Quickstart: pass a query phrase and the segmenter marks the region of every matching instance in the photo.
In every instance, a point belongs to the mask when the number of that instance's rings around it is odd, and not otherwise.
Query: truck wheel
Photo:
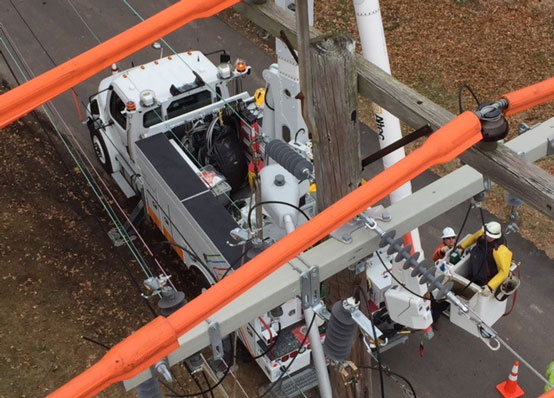
[[[113,173],[113,169],[107,148],[106,147],[104,140],[101,134],[97,131],[92,131],[91,136],[92,144],[98,159],[105,170],[109,173]]]

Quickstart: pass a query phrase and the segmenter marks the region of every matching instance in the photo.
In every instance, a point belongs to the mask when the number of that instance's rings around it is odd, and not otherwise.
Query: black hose
[[[285,205],[291,207],[295,209],[303,215],[306,219],[308,221],[310,220],[309,216],[299,207],[290,203],[282,201],[262,201],[257,203],[256,203],[252,206],[251,207],[248,213],[248,217],[247,217],[249,229],[252,230],[251,219],[251,215],[254,209],[259,206],[261,205],[268,204],[276,204]]]
[[[267,106],[271,111],[275,111],[275,109],[268,104],[267,99],[268,96],[270,91],[270,84],[268,83],[266,87],[266,90],[264,96],[264,102],[265,106]]]

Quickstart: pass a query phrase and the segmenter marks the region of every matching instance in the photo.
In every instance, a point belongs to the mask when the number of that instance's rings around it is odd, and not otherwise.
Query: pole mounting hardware
[[[222,340],[220,327],[218,322],[214,322],[207,320],[209,325],[208,330],[209,337],[212,349],[213,357],[215,360],[219,360],[223,359],[224,355]]]
[[[320,285],[319,268],[313,265],[308,271],[304,272],[300,275],[301,291],[301,296],[302,304],[303,308],[307,308],[316,306],[320,300]]]

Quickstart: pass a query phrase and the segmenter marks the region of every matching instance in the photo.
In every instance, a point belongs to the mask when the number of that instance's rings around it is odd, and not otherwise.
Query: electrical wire
[[[215,390],[225,379],[231,370],[231,366],[227,366],[226,361],[222,360],[223,364],[226,366],[226,370],[220,379],[214,385],[209,387],[208,389],[202,390],[198,392],[187,394],[176,394],[168,395],[168,397],[179,398],[187,398],[194,397],[207,394]],[[231,337],[231,355],[233,358],[233,341]]]
[[[380,347],[377,335],[373,317],[372,313],[369,307],[369,299],[365,291],[358,285],[356,287],[358,291],[362,294],[362,297],[365,303],[371,325],[374,338],[376,357],[379,367],[380,383],[381,397],[385,398],[385,394],[383,372],[380,356]]]
[[[381,257],[378,251],[375,252],[381,263],[385,269],[394,280],[401,286],[413,295],[422,299],[431,301],[431,298],[425,297],[418,294],[410,289],[403,283],[394,276],[394,275],[388,268]]]
[[[460,86],[458,95],[458,99],[459,111],[460,114],[464,112],[464,110],[462,102],[462,97],[464,88],[468,90],[472,95],[476,102],[478,107],[480,106],[480,102],[476,94],[472,88],[467,84],[466,85],[465,83]]]
[[[237,259],[236,258],[233,262],[225,272],[220,279],[221,280],[226,277],[231,270],[233,270],[240,260],[244,258],[244,256],[248,254],[248,249],[247,251],[245,246],[243,252]]]
[[[295,209],[303,215],[306,219],[309,222],[310,218],[300,207],[287,202],[281,201],[275,201],[271,200],[273,201],[263,201],[256,203],[252,206],[251,207],[248,213],[248,217],[247,217],[249,229],[252,230],[251,217],[251,215],[254,209],[259,206],[266,204],[274,204],[285,205],[291,207]]]
[[[205,398],[207,398],[207,392],[204,392],[202,387],[199,381],[194,373],[186,361],[182,362],[187,371],[198,388],[202,393],[201,395]],[[208,392],[212,392],[212,396],[214,394],[211,390]],[[209,383],[208,384],[208,388],[210,388]],[[180,388],[183,388],[182,384]]]
[[[246,392],[244,388],[234,373],[232,369],[230,371],[231,376],[235,379],[235,383],[237,384],[242,392],[245,396],[247,398],[249,398],[249,396]],[[227,366],[227,365],[224,360],[225,365]],[[231,366],[228,367],[231,368]]]
[[[109,208],[109,203],[101,199],[91,180],[87,177],[86,168],[78,162],[65,139],[54,123],[47,109],[44,106],[43,109],[50,123],[57,133],[60,139],[70,154],[102,205],[118,229],[118,224],[121,225],[114,212],[110,212],[106,207],[106,204]],[[66,163],[62,155],[53,140],[43,122],[42,119],[38,118],[37,114],[33,112],[33,116],[42,129],[46,136],[49,140],[53,148],[57,153],[60,160],[76,187],[80,187],[72,171]],[[89,202],[83,195],[81,190],[77,189],[78,194],[89,209],[98,224],[107,237],[108,234],[101,221],[94,210],[91,207]],[[142,288],[134,276],[126,262],[116,250],[116,254],[127,272],[133,283],[142,296]],[[23,71],[16,58],[10,51],[6,42],[0,36],[0,41],[7,50],[14,63],[15,63],[25,80],[29,80]],[[135,257],[145,273],[149,277],[149,271],[145,270],[140,260],[141,258],[139,253],[133,251],[129,245],[131,239],[125,239],[125,243],[129,246],[131,252]],[[158,315],[147,299],[143,299],[154,317]],[[19,81],[10,66],[11,74],[18,83]],[[3,26],[0,26],[9,42],[10,38],[5,31]],[[17,52],[17,47],[13,49]],[[20,60],[24,63],[24,59]]]
[[[209,390],[210,388],[210,394],[212,398],[214,398],[214,394],[212,389],[211,391],[211,387],[205,371],[204,370],[200,373],[202,373],[204,380],[208,388]]]
[[[268,393],[272,391],[275,386],[281,381],[284,376],[288,371],[294,362],[295,360],[299,355],[296,355],[282,372],[278,379],[269,386],[269,388],[258,398],[262,398],[265,397]],[[303,339],[299,346],[298,350],[298,354],[303,347],[305,342],[307,341],[309,334],[310,331],[313,325],[316,318],[316,316],[315,315],[312,319]]]
[[[473,206],[474,205],[470,202],[467,210],[462,224],[456,237],[453,247],[456,248],[462,233],[463,229],[464,228],[471,210]]]
[[[81,154],[83,154],[99,178],[103,182],[87,157],[69,128],[57,110],[51,103],[42,107],[50,123],[57,133],[61,141],[64,145],[87,181],[89,185],[110,217],[116,228],[133,254],[145,273],[149,278],[152,274],[128,235],[123,229],[123,225],[114,212],[104,194],[88,169],[84,164]],[[81,152],[75,150],[66,140],[64,136],[55,124],[47,108],[52,108],[52,113],[57,114],[58,118],[64,123],[66,129],[77,145]],[[23,57],[11,40],[4,27],[0,26],[3,32],[30,76],[34,76],[30,68],[25,62]],[[0,36],[0,40],[8,52],[12,60],[17,66],[25,81],[29,80],[27,74],[23,71],[16,58],[11,52],[8,46]],[[36,36],[22,15],[12,3],[18,14],[32,34],[36,39]],[[52,140],[46,132],[55,150],[59,153]],[[116,204],[117,202],[105,184],[103,185],[110,193]],[[124,216],[125,214],[121,207],[117,204]],[[56,65],[55,61],[49,56],[52,63]],[[41,46],[45,52],[45,48]],[[17,82],[18,79],[14,76]]]
[[[266,355],[275,347],[280,336],[281,330],[281,324],[279,321],[278,326],[279,324],[279,329],[277,334],[273,341],[272,345],[268,346],[268,347],[265,351],[260,354],[249,359],[248,362],[258,359]],[[253,329],[251,325],[249,323],[249,326]],[[253,331],[257,334],[256,330]],[[260,337],[259,334],[258,337]]]
[[[395,376],[403,380],[407,383],[410,388],[413,395],[413,398],[417,398],[417,395],[413,386],[409,380],[405,377],[386,368],[387,367],[380,366],[376,366],[370,365],[366,366],[362,365],[356,365],[358,368],[365,369],[379,370],[385,372],[383,373],[390,377]]]
[[[113,345],[108,345],[100,342],[96,340],[86,336],[81,336],[81,338],[85,340],[95,344],[107,350],[110,350],[112,346]]]
[[[294,143],[297,143],[297,138],[299,133],[301,132],[305,132],[305,129],[304,128],[300,128],[295,134],[294,139]]]

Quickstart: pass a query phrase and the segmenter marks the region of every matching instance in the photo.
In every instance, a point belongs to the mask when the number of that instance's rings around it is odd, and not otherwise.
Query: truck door
[[[125,103],[115,91],[116,90],[112,90],[110,95],[109,104],[109,112],[110,118],[113,124],[112,125],[116,133],[115,136],[119,139],[121,143],[125,146],[127,145],[127,134],[126,136],[127,120],[126,115],[122,113],[125,109]]]

